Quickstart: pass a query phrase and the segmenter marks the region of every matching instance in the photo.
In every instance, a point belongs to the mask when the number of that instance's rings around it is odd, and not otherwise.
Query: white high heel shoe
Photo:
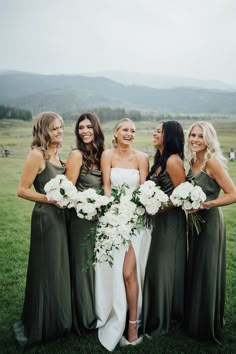
[[[128,346],[129,345],[134,346],[139,344],[143,341],[143,337],[142,336],[138,337],[135,341],[129,342],[123,335],[119,343],[119,345],[122,347]],[[134,323],[132,324],[136,323],[136,324],[138,323],[137,319],[136,321],[130,321],[129,319],[129,323]]]

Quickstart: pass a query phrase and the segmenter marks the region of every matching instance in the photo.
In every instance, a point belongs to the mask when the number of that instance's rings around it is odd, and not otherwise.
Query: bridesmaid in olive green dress
[[[92,329],[95,329],[97,321],[95,313],[94,270],[92,266],[85,272],[84,269],[88,260],[91,259],[93,252],[92,242],[86,239],[92,227],[95,227],[95,222],[79,218],[76,214],[75,208],[69,211],[69,218],[68,229],[72,293],[72,315],[73,319],[72,330],[77,334],[85,333]],[[102,177],[100,169],[100,158],[104,148],[104,137],[98,117],[92,113],[84,113],[79,118],[76,124],[75,129],[76,141],[77,149],[73,150],[68,159],[66,165],[66,175],[75,185],[80,192],[89,188],[93,188],[97,190],[102,187]]]
[[[143,333],[151,335],[163,335],[169,332],[172,326],[176,328],[180,326],[183,322],[184,314],[184,292],[185,270],[187,250],[186,227],[186,218],[182,209],[174,207],[170,206],[159,212],[153,218],[153,226],[152,237],[145,275],[143,301],[143,317],[142,315]],[[166,193],[170,195],[175,187],[186,180],[185,172],[183,162],[184,136],[183,130],[180,124],[175,121],[166,121],[159,124],[153,134],[154,139],[153,143],[157,151],[155,156],[154,163],[147,178],[152,180]]]
[[[20,346],[25,346],[47,341],[61,336],[70,331],[72,319],[71,312],[70,282],[69,261],[66,224],[66,215],[64,210],[60,208],[54,201],[48,201],[45,194],[44,187],[47,182],[58,174],[63,174],[65,169],[60,160],[58,154],[58,148],[62,144],[64,122],[58,114],[51,112],[44,112],[37,117],[33,127],[33,140],[31,145],[32,149],[27,158],[18,187],[18,196],[36,202],[32,213],[31,228],[31,238],[25,296],[24,305],[21,319],[13,325],[16,339]],[[33,183],[35,190],[30,188]]]
[[[189,180],[193,179],[203,190],[208,198],[203,204],[205,209],[198,211],[205,221],[199,235],[194,234],[192,229],[189,230],[189,254],[187,272],[186,303],[186,326],[188,334],[199,339],[210,339],[215,341],[221,343],[223,336],[223,321],[225,297],[226,257],[226,238],[225,229],[222,211],[219,207],[236,202],[236,189],[225,168],[226,161],[221,152],[220,147],[215,130],[211,124],[203,121],[192,124],[187,133],[186,155],[191,167],[188,176]],[[224,195],[219,196],[221,188],[224,192]]]

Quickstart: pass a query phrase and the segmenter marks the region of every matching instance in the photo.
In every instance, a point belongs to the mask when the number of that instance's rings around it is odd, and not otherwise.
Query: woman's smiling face
[[[85,144],[91,144],[94,139],[94,130],[90,120],[86,118],[87,119],[85,119],[79,123],[78,132],[80,136],[84,143]]]
[[[195,125],[197,126],[194,126],[189,135],[188,139],[188,143],[191,150],[192,151],[196,153],[198,153],[206,150],[207,146],[204,140],[203,133],[203,129],[199,126]]]
[[[120,127],[115,130],[115,135],[117,138],[117,143],[120,144],[118,143],[129,145],[132,143],[135,137],[135,127],[133,123],[131,122],[126,121],[122,123]]]
[[[162,148],[163,146],[163,123],[160,123],[156,128],[153,133],[153,146],[158,149]]]

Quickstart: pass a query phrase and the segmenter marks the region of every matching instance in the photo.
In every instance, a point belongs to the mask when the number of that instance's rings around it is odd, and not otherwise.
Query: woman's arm
[[[228,174],[224,167],[221,163],[216,157],[213,157],[207,161],[206,168],[206,173],[216,180],[216,181],[224,192],[224,195],[220,196],[212,201],[208,201],[202,204],[207,208],[221,206],[231,204],[236,202],[236,188],[232,180]]]
[[[139,152],[138,157],[138,164],[140,175],[140,184],[143,184],[146,180],[147,174],[148,176],[149,168],[149,162],[148,157],[145,153]]]
[[[168,159],[166,165],[166,170],[169,175],[171,180],[174,187],[176,187],[180,184],[186,181],[186,177],[185,173],[184,166],[183,162],[179,156],[172,154]]]
[[[76,184],[78,177],[80,173],[81,165],[82,167],[83,157],[81,151],[77,149],[78,150],[73,150],[69,156],[66,163],[66,175],[69,180],[71,180],[74,185]]]
[[[48,201],[46,195],[37,192],[31,189],[31,187],[37,175],[43,171],[45,167],[45,161],[42,152],[34,148],[29,154],[25,162],[18,186],[17,193],[18,196],[25,199],[36,202],[41,202],[51,204],[55,204],[55,201]]]
[[[110,178],[111,168],[112,154],[112,150],[106,150],[102,153],[101,160],[101,167],[103,182],[103,186],[105,195],[109,197],[111,194],[111,182]]]
[[[183,162],[178,155],[172,155],[168,158],[166,166],[166,170],[170,177],[172,183],[174,187],[176,187],[180,184],[186,181],[186,177]],[[157,212],[159,213],[167,211],[172,208],[175,207],[170,200],[169,202],[168,200],[168,206],[162,208]]]

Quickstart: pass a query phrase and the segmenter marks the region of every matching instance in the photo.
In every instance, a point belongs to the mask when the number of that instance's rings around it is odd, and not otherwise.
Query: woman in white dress
[[[98,333],[98,336],[101,343],[107,350],[112,351],[120,341],[120,345],[134,345],[140,343],[142,338],[138,336],[139,319],[141,315],[142,295],[142,288],[146,263],[150,242],[150,230],[144,229],[132,238],[132,243],[127,251],[125,245],[113,253],[113,266],[111,267],[106,263],[96,265],[95,280],[95,297]],[[122,118],[116,125],[114,131],[114,148],[104,151],[101,160],[101,168],[103,176],[103,185],[106,196],[111,196],[111,188],[120,186],[125,182],[130,188],[126,191],[130,191],[145,182],[149,169],[149,163],[147,155],[142,152],[133,149],[131,146],[135,136],[135,125],[129,118]],[[127,340],[123,335],[126,325],[127,311],[128,313]]]

